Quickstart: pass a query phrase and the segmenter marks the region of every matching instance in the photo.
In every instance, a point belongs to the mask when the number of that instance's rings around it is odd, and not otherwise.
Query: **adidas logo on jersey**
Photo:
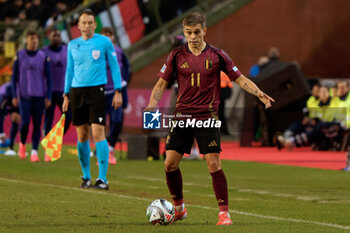
[[[214,140],[207,146],[209,147],[218,146],[215,140]]]
[[[189,68],[189,66],[187,62],[186,62],[182,64],[181,67],[182,69],[187,68]]]

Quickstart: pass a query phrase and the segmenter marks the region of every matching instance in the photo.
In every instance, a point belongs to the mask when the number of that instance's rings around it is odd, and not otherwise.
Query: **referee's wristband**
[[[69,93],[65,93],[64,92],[63,97],[66,97],[66,95],[69,99]]]
[[[114,90],[119,93],[123,92],[122,91],[122,89],[121,88]]]

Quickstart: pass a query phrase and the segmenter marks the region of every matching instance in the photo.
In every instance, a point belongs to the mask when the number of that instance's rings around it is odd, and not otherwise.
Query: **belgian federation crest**
[[[206,59],[205,63],[205,67],[208,71],[212,66],[212,61],[210,59]]]
[[[92,55],[93,59],[97,60],[100,56],[100,50],[92,50]]]

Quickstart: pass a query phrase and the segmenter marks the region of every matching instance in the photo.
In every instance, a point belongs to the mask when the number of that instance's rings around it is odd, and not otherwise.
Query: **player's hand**
[[[271,106],[271,102],[275,102],[275,100],[263,92],[261,90],[259,94],[258,93],[258,98],[259,98],[261,102],[265,104],[265,109],[270,108]]]
[[[46,109],[50,107],[51,105],[51,100],[50,100],[46,98],[45,99],[45,105]]]
[[[70,101],[68,96],[64,96],[64,98],[62,106],[62,111],[63,113],[67,112],[69,107],[69,103]]]
[[[112,104],[112,108],[113,106],[115,110],[116,109],[120,107],[120,105],[121,107],[123,102],[122,98],[122,94],[117,91],[116,91],[113,97]]]
[[[14,107],[18,107],[18,101],[19,103],[18,98],[12,98],[12,104]]]

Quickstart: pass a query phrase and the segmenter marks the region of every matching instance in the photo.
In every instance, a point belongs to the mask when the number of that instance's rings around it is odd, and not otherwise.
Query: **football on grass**
[[[166,225],[173,222],[175,211],[173,205],[168,201],[164,199],[156,199],[148,206],[147,211],[147,215],[148,221],[154,225]]]

